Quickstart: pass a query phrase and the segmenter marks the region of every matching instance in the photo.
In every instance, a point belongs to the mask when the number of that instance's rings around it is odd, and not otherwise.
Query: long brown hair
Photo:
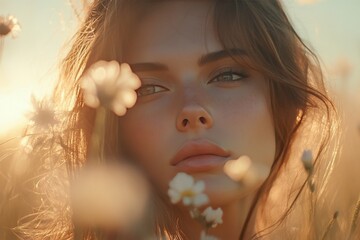
[[[275,181],[284,169],[289,161],[299,160],[299,152],[296,156],[296,151],[300,151],[307,147],[311,147],[315,154],[315,165],[327,170],[318,171],[324,176],[318,177],[317,190],[324,189],[329,168],[334,158],[327,155],[329,150],[336,152],[336,145],[329,145],[338,126],[335,108],[327,94],[319,60],[312,50],[307,46],[296,32],[279,1],[230,1],[218,2],[215,12],[215,22],[219,37],[225,49],[229,49],[243,47],[248,53],[251,59],[249,64],[268,78],[271,97],[271,105],[275,129],[276,145],[276,153],[270,176],[260,189],[249,213],[248,219],[260,199],[265,202]],[[305,181],[303,180],[291,203],[275,226],[283,220],[290,211],[295,202],[305,188]],[[327,158],[325,163],[320,162]],[[257,237],[261,235],[253,235]]]
[[[231,53],[233,49],[246,49],[248,65],[266,76],[269,84],[271,100],[271,106],[276,137],[276,154],[269,177],[261,187],[257,193],[250,210],[240,238],[247,232],[247,224],[255,213],[254,209],[260,205],[265,212],[266,202],[273,187],[280,175],[285,172],[286,166],[293,161],[299,161],[299,153],[305,145],[313,149],[316,168],[326,169],[314,172],[318,190],[309,194],[317,200],[325,188],[325,184],[334,155],[327,155],[329,150],[334,151],[334,145],[329,145],[337,125],[335,109],[327,94],[319,61],[316,56],[304,43],[296,32],[278,0],[268,0],[264,1],[256,0],[216,0],[214,7],[214,25],[223,48]],[[66,128],[71,129],[65,137],[68,148],[67,160],[69,172],[73,172],[85,162],[94,121],[95,111],[84,106],[79,85],[79,79],[86,68],[98,60],[111,60],[115,59],[122,63],[122,50],[126,45],[127,37],[130,31],[135,27],[137,15],[159,0],[95,0],[90,8],[89,13],[73,40],[73,45],[63,62],[61,80],[56,88],[55,95],[58,101],[70,107],[71,114],[66,123]],[[301,195],[308,196],[305,192],[309,191],[306,187],[307,176],[304,170],[298,179],[300,183],[292,188],[291,200],[280,218],[276,219],[263,230],[253,236],[255,238],[268,234],[284,221]],[[105,153],[112,156],[117,154],[119,143],[117,137],[117,124],[116,117],[109,111],[107,121],[108,131],[106,135]],[[175,226],[158,226],[160,233],[166,232],[175,239],[178,232]],[[309,230],[305,234],[312,234],[315,239],[317,235]],[[326,156],[328,161],[323,161]]]

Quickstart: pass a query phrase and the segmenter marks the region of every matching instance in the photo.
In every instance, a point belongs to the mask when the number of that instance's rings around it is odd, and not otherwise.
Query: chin
[[[246,197],[243,186],[239,183],[234,181],[224,174],[217,174],[204,173],[200,174],[193,175],[197,180],[201,180],[205,182],[205,192],[208,196],[210,201],[208,205],[213,207],[235,203],[242,199],[242,198]]]

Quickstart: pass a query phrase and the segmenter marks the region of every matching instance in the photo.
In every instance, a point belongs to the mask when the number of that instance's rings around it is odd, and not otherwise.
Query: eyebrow
[[[210,53],[204,55],[199,59],[198,64],[200,66],[213,62],[214,62],[227,57],[233,57],[231,56],[238,57],[242,57],[247,56],[247,53],[242,49],[229,49],[227,50],[222,50]]]
[[[247,54],[245,50],[241,49],[230,49],[228,50],[222,50],[205,54],[198,60],[198,65],[201,66],[220,60],[227,57],[242,57],[247,56]],[[156,62],[140,62],[142,63],[138,63],[130,64],[131,69],[135,72],[150,71],[164,71],[169,70],[168,66],[164,64]]]

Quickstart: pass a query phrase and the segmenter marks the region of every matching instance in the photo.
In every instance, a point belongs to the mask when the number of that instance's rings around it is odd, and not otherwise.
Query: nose
[[[177,129],[181,132],[194,131],[202,129],[206,129],[211,128],[213,124],[213,120],[210,114],[202,106],[198,105],[188,105],[184,107],[183,108],[178,116],[176,121],[176,125]]]

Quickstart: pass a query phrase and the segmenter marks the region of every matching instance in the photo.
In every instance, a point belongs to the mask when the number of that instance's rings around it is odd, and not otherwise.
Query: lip
[[[219,166],[224,164],[227,159],[230,155],[230,153],[219,146],[207,140],[198,140],[194,141],[190,141],[185,143],[170,162],[171,165],[175,166],[178,170],[186,172],[198,172],[207,171],[215,168]]]

